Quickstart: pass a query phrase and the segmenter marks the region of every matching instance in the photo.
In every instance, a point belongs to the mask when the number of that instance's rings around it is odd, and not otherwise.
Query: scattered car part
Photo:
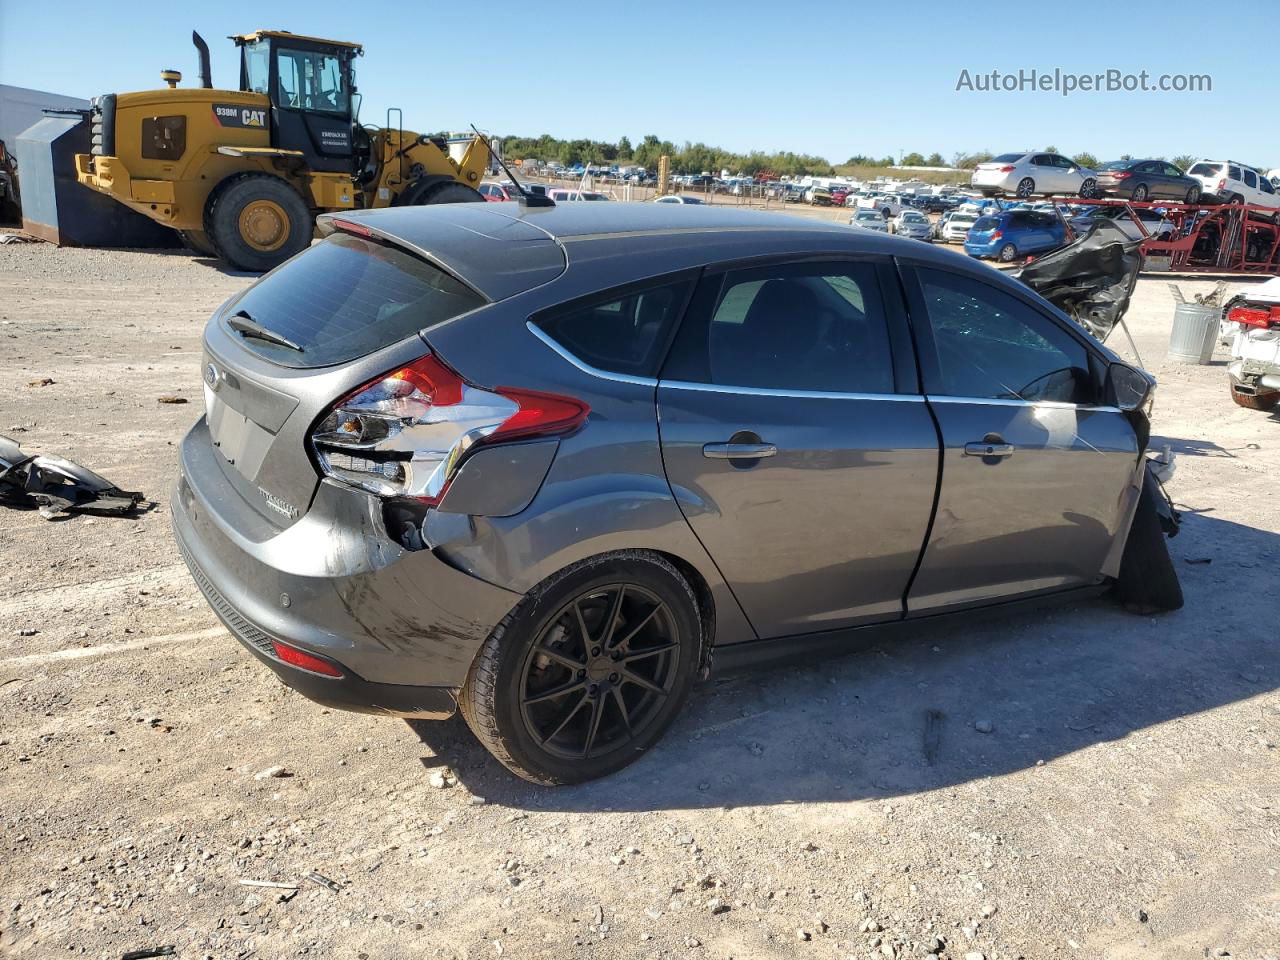
[[[109,514],[128,514],[146,500],[142,493],[121,490],[105,478],[78,464],[60,457],[24,453],[17,442],[8,437],[0,436],[0,504],[23,507],[37,507],[44,518],[51,519],[70,511]]]
[[[1017,278],[1074,319],[1104,343],[1127,309],[1143,263],[1139,248],[1142,241],[1129,239],[1114,223],[1103,221],[1094,224],[1086,234],[1065,247],[1042,256],[1015,274]]]

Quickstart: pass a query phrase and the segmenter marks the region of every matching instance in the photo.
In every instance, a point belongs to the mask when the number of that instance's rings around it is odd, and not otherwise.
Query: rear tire
[[[1170,556],[1152,493],[1148,490],[1143,490],[1127,540],[1116,585],[1116,596],[1129,612],[1143,615],[1180,609],[1184,602],[1181,586]]]
[[[532,590],[493,630],[473,662],[459,698],[462,715],[481,744],[511,772],[538,785],[582,783],[616,772],[635,761],[662,736],[684,703],[701,660],[702,633],[697,602],[690,585],[665,558],[643,551],[626,551],[581,561],[556,574]],[[610,592],[622,586],[632,590],[632,607],[613,607]],[[600,666],[596,651],[609,660],[610,636],[624,656],[617,667]],[[675,645],[638,659],[633,655],[667,642],[666,635]],[[661,693],[627,678],[638,673]],[[638,629],[635,641],[617,637]],[[649,620],[646,612],[654,602],[658,612]],[[576,754],[579,735],[583,739],[582,755]],[[585,639],[577,623],[587,627]]]
[[[997,256],[999,261],[1003,263],[1013,263],[1017,258],[1017,251],[1015,245],[1011,243],[1006,243],[1000,249]]]
[[[238,269],[262,272],[273,268],[308,247],[314,234],[314,222],[311,212],[298,192],[286,181],[268,174],[250,174],[234,178],[219,188],[212,198],[205,218],[207,235],[218,255]]]
[[[1271,392],[1260,394],[1250,394],[1241,392],[1235,384],[1231,384],[1230,389],[1232,399],[1236,405],[1247,409],[1261,411],[1269,411],[1275,409],[1280,402],[1280,392]]]
[[[1035,184],[1032,178],[1026,177],[1019,181],[1016,187],[1016,196],[1023,199],[1031,197],[1035,191]]]
[[[1145,202],[1149,196],[1149,190],[1145,184],[1139,184],[1134,189],[1131,196],[1132,202]]]

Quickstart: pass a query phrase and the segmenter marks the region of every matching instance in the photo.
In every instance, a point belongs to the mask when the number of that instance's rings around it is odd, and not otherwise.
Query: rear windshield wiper
[[[242,311],[228,318],[227,323],[230,328],[240,333],[245,337],[258,339],[294,350],[298,352],[305,352],[303,348],[294,342],[254,321],[248,314]]]

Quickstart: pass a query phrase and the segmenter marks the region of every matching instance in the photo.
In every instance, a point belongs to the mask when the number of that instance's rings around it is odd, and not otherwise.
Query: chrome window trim
[[[643,386],[656,387],[658,383],[657,379],[610,372],[590,365],[579,359],[530,320],[526,322],[527,329],[536,337],[562,358],[582,372],[594,377],[605,380]]]
[[[1036,407],[1082,410],[1090,412],[1121,413],[1120,409],[1114,406],[1070,403],[1071,402],[1041,400],[1041,401],[999,398],[960,397],[945,395],[928,395],[929,402],[947,404],[973,404],[1003,406]]]
[[[917,394],[896,394],[849,392],[847,393],[763,388],[717,384],[698,383],[665,379],[660,381],[660,386],[674,389],[704,392],[804,399],[861,400],[923,402],[924,396]]]

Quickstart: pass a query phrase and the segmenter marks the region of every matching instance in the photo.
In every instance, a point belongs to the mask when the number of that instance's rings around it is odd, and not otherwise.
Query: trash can
[[[1175,362],[1206,365],[1210,362],[1218,335],[1220,312],[1219,308],[1192,303],[1178,303],[1175,309],[1168,353],[1168,359]]]

